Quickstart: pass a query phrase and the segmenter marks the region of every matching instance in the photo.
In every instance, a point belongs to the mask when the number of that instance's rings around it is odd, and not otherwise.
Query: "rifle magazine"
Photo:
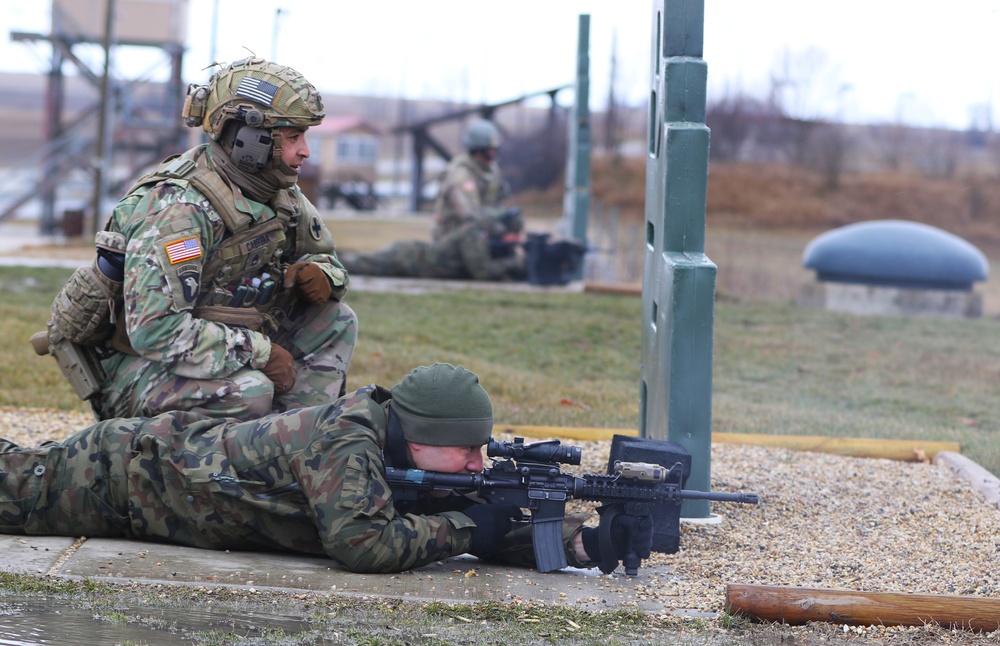
[[[565,568],[567,564],[562,541],[562,518],[555,520],[532,522],[532,537],[537,571],[544,573]]]

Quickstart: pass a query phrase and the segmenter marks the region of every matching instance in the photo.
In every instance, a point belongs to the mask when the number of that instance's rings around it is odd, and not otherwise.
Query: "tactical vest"
[[[295,250],[297,224],[302,210],[290,191],[280,191],[272,203],[277,217],[257,222],[237,209],[233,192],[221,177],[207,166],[204,155],[192,160],[187,154],[166,159],[155,171],[140,178],[126,194],[126,199],[142,189],[163,182],[188,183],[205,196],[220,216],[226,229],[221,242],[203,262],[198,278],[183,279],[184,263],[165,276],[174,292],[194,295],[192,313],[195,317],[267,333],[275,330],[282,318],[279,307],[287,296],[281,285],[285,250]],[[99,257],[93,266],[79,269],[52,303],[52,323],[65,337],[75,343],[87,346],[109,345],[118,351],[135,354],[129,342],[124,317],[120,315],[123,304],[121,276],[111,279],[99,269]],[[126,241],[109,220],[107,229],[98,235],[98,250],[113,250],[122,264]]]
[[[503,184],[498,170],[493,164],[489,170],[484,169],[476,161],[466,154],[454,160],[455,165],[467,169],[473,177],[476,185],[476,190],[480,199],[480,207],[485,208],[498,205],[503,197]],[[444,200],[444,195],[449,187],[447,180],[452,168],[446,168],[441,175],[442,186],[434,205],[445,231],[461,223],[461,219],[456,216]]]
[[[491,165],[490,170],[484,170],[472,157],[468,157],[459,162],[473,174],[476,179],[477,188],[483,206],[495,206],[501,199],[503,186],[495,166]]]
[[[195,160],[182,156],[169,157],[154,171],[139,179],[128,193],[163,182],[187,182],[206,197],[220,216],[226,228],[222,241],[202,263],[198,286],[198,293],[192,313],[196,317],[264,332],[271,332],[276,324],[270,313],[280,292],[283,269],[288,265],[282,260],[286,251],[294,251],[297,226],[301,208],[290,191],[280,190],[271,204],[277,217],[256,222],[249,215],[237,209],[232,190],[218,173],[207,167],[205,154]],[[176,277],[174,289],[189,290],[194,287],[182,280],[184,267],[181,263],[175,275],[168,276],[168,281]],[[120,340],[125,338],[125,321],[119,319],[115,336]]]

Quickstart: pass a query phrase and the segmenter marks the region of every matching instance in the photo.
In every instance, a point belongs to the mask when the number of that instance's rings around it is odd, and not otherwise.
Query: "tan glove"
[[[301,297],[313,304],[321,304],[329,300],[332,294],[332,287],[328,278],[325,273],[316,263],[304,262],[291,265],[284,274],[284,288],[289,289],[294,288]]]
[[[272,342],[269,359],[261,371],[273,382],[275,394],[283,394],[289,391],[295,383],[296,375],[296,365],[292,356],[287,350]]]

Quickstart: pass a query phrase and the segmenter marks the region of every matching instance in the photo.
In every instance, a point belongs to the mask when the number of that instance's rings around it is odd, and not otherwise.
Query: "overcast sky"
[[[606,104],[613,50],[618,55],[616,92],[631,103],[642,106],[648,96],[652,0],[507,0],[501,3],[467,0],[325,0],[187,0],[190,15],[184,73],[186,82],[204,82],[210,73],[202,70],[211,60],[230,61],[252,53],[295,67],[324,92],[496,102],[574,82],[579,14],[590,14],[591,107],[599,110]],[[1000,0],[958,0],[948,3],[901,0],[705,0],[705,57],[709,72],[709,99],[741,91],[764,99],[781,61],[790,61],[793,77],[810,79],[799,86],[809,93],[786,97],[788,106],[808,116],[840,117],[855,121],[893,121],[900,117],[910,124],[967,127],[973,106],[992,106],[1000,51]],[[9,31],[49,32],[49,4],[43,0],[0,0],[0,71],[45,72],[50,47],[9,41]],[[128,78],[163,71],[161,54],[134,49],[117,63]],[[1000,123],[1000,111],[993,110],[993,120]]]

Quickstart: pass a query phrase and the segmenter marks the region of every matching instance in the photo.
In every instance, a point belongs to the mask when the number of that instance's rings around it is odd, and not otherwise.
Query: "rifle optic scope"
[[[562,446],[559,440],[550,440],[524,444],[523,438],[517,437],[512,441],[497,442],[491,439],[487,447],[487,455],[492,458],[496,457],[507,458],[543,463],[559,463],[577,465],[581,464],[582,452],[581,447],[567,446]]]

